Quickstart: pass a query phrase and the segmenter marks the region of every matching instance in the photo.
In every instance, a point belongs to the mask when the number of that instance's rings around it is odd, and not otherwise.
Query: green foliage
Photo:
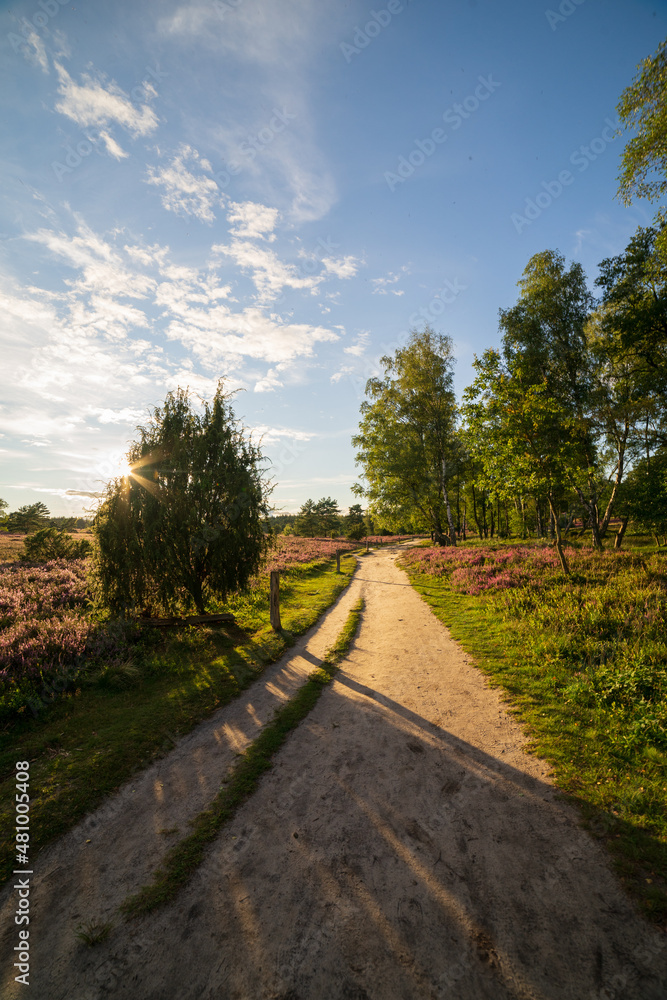
[[[91,528],[93,523],[93,519],[74,516],[53,516],[49,518],[49,524],[61,530],[71,531],[81,529]]]
[[[667,226],[639,228],[622,254],[602,261],[596,285],[603,289],[602,307],[598,312],[599,331],[615,361],[625,364],[633,376],[638,390],[650,399],[656,395],[664,401],[664,394],[667,387],[667,258],[663,259],[658,248],[660,236],[665,234]]]
[[[416,511],[435,534],[437,540],[456,542],[449,493],[461,452],[456,430],[456,407],[453,389],[453,346],[451,338],[437,334],[427,325],[422,332],[413,331],[406,347],[396,351],[393,357],[383,357],[384,378],[371,378],[366,385],[367,402],[362,403],[360,428],[352,443],[358,450],[356,460],[362,468],[366,486],[362,491],[377,514],[409,521]]]
[[[547,499],[557,536],[563,510],[583,516],[591,529],[594,546],[599,548],[609,525],[627,467],[640,448],[654,448],[664,415],[663,380],[659,370],[664,349],[667,314],[652,260],[655,231],[639,231],[624,256],[603,261],[599,283],[605,290],[603,301],[594,312],[580,264],[566,268],[562,255],[548,250],[533,257],[525,270],[518,305],[501,312],[502,350],[491,349],[474,362],[478,378],[466,392],[466,441],[473,460],[473,481],[490,498],[516,504],[525,535],[527,499],[532,497],[539,529],[544,526],[541,504]]]
[[[629,205],[634,198],[658,199],[667,192],[667,145],[665,141],[667,134],[667,41],[660,44],[655,54],[643,60],[639,67],[639,72],[631,84],[623,93],[617,108],[621,120],[625,127],[634,130],[635,134],[626,145],[622,157],[622,169],[619,178],[619,195],[624,204]]]
[[[15,532],[27,534],[40,528],[46,524],[49,516],[48,508],[41,501],[30,505],[25,505],[21,507],[16,511],[11,513],[5,520],[4,525],[9,532]]]
[[[53,559],[78,559],[87,556],[91,550],[91,543],[85,539],[76,541],[64,530],[51,526],[40,530],[28,536],[24,544],[24,551],[19,557],[21,561],[32,562],[46,562]]]
[[[303,537],[317,537],[318,533],[318,527],[317,518],[315,514],[315,503],[312,499],[308,499],[302,506],[293,524],[293,529],[295,534]]]
[[[366,529],[365,518],[363,509],[360,504],[350,505],[349,512],[345,517],[343,521],[343,526],[346,537],[353,540],[360,540],[366,535]]]
[[[482,470],[476,482],[494,498],[507,499],[537,494],[547,496],[556,530],[557,546],[563,570],[568,571],[560,540],[558,499],[568,485],[576,490],[581,502],[591,509],[597,531],[597,482],[595,478],[596,447],[589,416],[589,401],[591,382],[590,355],[586,348],[584,329],[591,302],[581,265],[574,263],[566,270],[563,256],[546,250],[531,257],[520,282],[521,294],[517,305],[500,313],[500,327],[503,332],[502,353],[490,348],[474,364],[478,378],[466,392],[467,442],[472,455],[481,463]]]
[[[211,595],[219,598],[246,586],[259,567],[267,543],[262,523],[267,514],[267,489],[260,466],[262,456],[258,448],[246,439],[234,418],[229,402],[220,385],[212,403],[199,412],[193,409],[186,391],[169,393],[162,408],[155,408],[148,426],[140,428],[140,438],[127,452],[132,475],[110,482],[93,526],[99,543],[95,571],[100,601],[116,613],[136,613],[146,608],[171,611],[193,607],[202,614]]]
[[[341,523],[340,512],[337,501],[330,497],[325,497],[316,502],[309,499],[303,504],[293,524],[293,531],[295,535],[306,537],[320,537],[331,536],[331,532],[339,531]]]
[[[637,529],[657,535],[667,535],[667,448],[662,448],[648,459],[644,458],[637,462],[627,477],[619,506],[619,514],[628,517]]]
[[[77,926],[75,936],[82,942],[89,947],[93,947],[101,943],[107,939],[113,928],[113,924],[109,922],[88,921]]]

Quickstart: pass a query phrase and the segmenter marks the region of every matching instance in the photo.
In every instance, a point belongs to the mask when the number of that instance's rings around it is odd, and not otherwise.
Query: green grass
[[[151,882],[121,904],[121,912],[129,918],[145,914],[173,900],[179,891],[201,864],[206,847],[256,789],[261,777],[271,766],[273,757],[283,744],[288,736],[311,711],[326,685],[330,683],[337,669],[337,665],[344,657],[356,634],[363,608],[363,601],[359,601],[351,611],[345,625],[334,644],[326,653],[324,662],[308,679],[291,700],[275,712],[274,718],[240,756],[238,761],[223,787],[209,807],[191,821],[193,832],[172,847]]]
[[[133,775],[170,750],[178,739],[218,708],[236,697],[292,644],[296,637],[311,627],[347,585],[357,562],[349,555],[341,559],[341,574],[336,574],[335,563],[297,567],[281,577],[281,611],[283,630],[276,634],[269,625],[268,585],[231,601],[239,627],[227,629],[186,628],[163,635],[150,632],[128,663],[86,679],[81,686],[53,703],[38,716],[7,723],[0,733],[0,824],[5,834],[0,845],[0,880],[6,881],[14,867],[15,761],[30,760],[30,858],[53,839],[65,833]]]
[[[532,741],[530,750],[554,765],[556,783],[579,807],[588,830],[608,846],[621,878],[647,917],[661,923],[667,916],[667,552],[595,553],[568,549],[573,575],[567,581],[559,571],[544,574],[526,587],[471,595],[453,590],[448,577],[410,573],[413,585],[493,683],[503,689]]]

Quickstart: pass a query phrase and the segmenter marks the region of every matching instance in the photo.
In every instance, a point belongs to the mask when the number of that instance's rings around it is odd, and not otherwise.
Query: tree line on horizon
[[[52,516],[44,503],[40,501],[20,507],[16,510],[8,513],[9,503],[0,497],[0,532],[8,533],[29,534],[41,529],[52,527],[60,531],[84,530],[92,527],[93,521],[92,517],[87,518],[74,516]]]

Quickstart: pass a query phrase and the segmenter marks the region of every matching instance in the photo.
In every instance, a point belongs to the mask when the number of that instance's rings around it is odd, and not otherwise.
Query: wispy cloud
[[[371,283],[373,287],[372,293],[381,295],[392,294],[399,296],[403,295],[404,291],[390,287],[398,282],[404,274],[409,273],[408,266],[403,266],[399,274],[390,272],[384,277],[371,279]]]
[[[212,223],[215,218],[214,209],[224,204],[216,182],[211,175],[211,165],[205,158],[201,158],[197,150],[187,145],[182,145],[169,164],[158,168],[149,166],[146,182],[162,189],[161,201],[166,209],[182,216],[193,216],[203,222]],[[200,172],[196,174],[191,171],[194,166],[203,168],[209,175]]]
[[[158,32],[168,37],[170,45],[191,46],[194,37],[197,45],[209,47],[229,66],[235,85],[220,95],[226,112],[214,126],[202,120],[216,159],[231,167],[232,177],[242,173],[243,189],[257,201],[277,205],[285,216],[297,223],[323,218],[337,199],[336,184],[315,129],[309,83],[312,65],[324,40],[335,30],[337,15],[334,9],[311,4],[310,0],[285,0],[279,7],[247,2],[228,5],[228,14],[221,18],[215,4],[207,0],[197,0],[179,5],[158,21]]]
[[[34,65],[39,66],[44,74],[49,74],[49,64],[44,42],[35,30],[31,30],[25,39],[25,45],[22,49],[25,58]]]
[[[61,63],[54,63],[59,82],[58,89],[62,99],[55,105],[57,111],[68,117],[82,127],[106,127],[113,123],[120,125],[134,138],[151,134],[158,127],[158,119],[152,108],[146,103],[135,105],[128,96],[113,80],[108,82],[100,74],[96,79],[88,74],[82,74],[82,84],[78,84],[74,81]],[[147,96],[156,96],[156,92],[150,84],[146,83],[142,88]]]
[[[370,333],[367,331],[363,331],[358,336],[355,344],[344,348],[344,353],[358,357],[360,357],[364,354],[370,338]]]

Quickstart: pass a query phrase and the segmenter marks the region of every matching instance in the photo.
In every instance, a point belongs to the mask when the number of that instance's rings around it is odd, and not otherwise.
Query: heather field
[[[335,557],[337,551],[344,552],[349,552],[359,548],[360,542],[351,542],[346,539],[309,538],[294,536],[281,536],[276,537],[276,544],[267,554],[265,565],[265,571],[274,570],[288,571],[297,566],[312,563],[319,563]]]
[[[521,714],[538,753],[554,765],[557,783],[577,800],[595,833],[609,842],[621,872],[640,899],[648,914],[659,920],[667,917],[667,551],[602,551],[568,546],[566,551],[571,571],[569,579],[562,574],[555,551],[547,545],[501,544],[411,549],[400,557],[418,591],[496,685],[502,686]]]
[[[108,677],[130,659],[143,640],[137,625],[104,619],[95,610],[89,580],[90,560],[52,560],[38,565],[6,560],[0,563],[0,721],[26,709],[38,711],[58,695],[76,690],[79,680]],[[234,595],[225,602],[211,601],[210,611],[231,610],[243,628],[260,628],[268,606],[268,571],[278,569],[283,575],[281,591],[286,600],[292,592],[295,577],[333,560],[337,551],[346,552],[358,548],[358,544],[340,540],[279,537],[267,554],[264,566],[246,593]],[[4,541],[4,554],[10,552],[15,559],[21,552],[24,536],[11,536],[11,542]]]

